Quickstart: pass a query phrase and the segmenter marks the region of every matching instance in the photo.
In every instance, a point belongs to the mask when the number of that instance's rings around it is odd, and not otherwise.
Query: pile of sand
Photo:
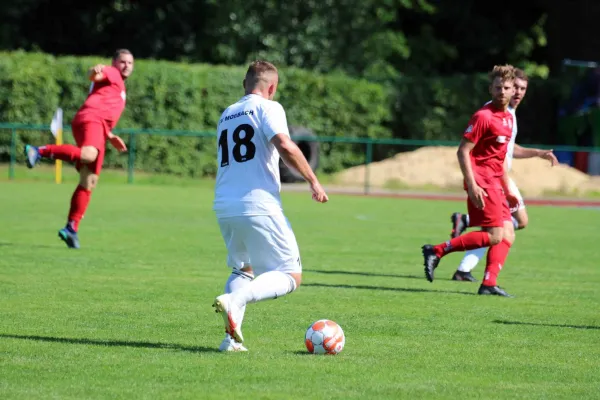
[[[462,187],[462,176],[456,157],[456,147],[425,147],[411,152],[400,153],[391,158],[370,164],[369,169],[369,179],[371,187],[390,188],[414,188],[433,187],[457,189]],[[590,192],[600,192],[600,177],[592,177],[574,168],[562,164],[552,168],[548,161],[537,158],[513,160],[511,176],[517,184],[523,195],[532,197],[551,194],[580,195]],[[365,179],[365,166],[361,165],[343,171],[336,176],[336,182],[344,185],[363,186]]]

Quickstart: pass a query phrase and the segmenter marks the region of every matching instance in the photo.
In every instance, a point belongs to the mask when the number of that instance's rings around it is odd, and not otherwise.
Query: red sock
[[[79,184],[74,192],[71,200],[71,204],[68,217],[68,223],[73,230],[77,233],[79,224],[84,215],[90,201],[91,195],[91,191],[82,187]]]
[[[456,251],[462,251],[476,249],[483,247],[488,247],[490,242],[489,235],[487,232],[481,231],[474,231],[462,235],[443,243],[434,246],[434,250],[439,258]]]
[[[39,154],[43,157],[62,160],[74,163],[80,160],[81,156],[81,149],[73,145],[66,144],[64,145],[50,145],[42,146],[38,148]]]
[[[482,284],[486,286],[497,286],[497,278],[510,250],[511,245],[512,244],[505,239],[498,244],[490,247],[487,254],[487,259],[484,279]]]

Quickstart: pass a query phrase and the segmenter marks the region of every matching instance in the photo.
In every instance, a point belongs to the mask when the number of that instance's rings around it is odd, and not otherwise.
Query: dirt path
[[[424,147],[412,152],[400,153],[393,157],[379,162],[373,163],[369,166],[369,178],[370,186],[374,189],[417,189],[421,188],[458,191],[462,188],[462,176],[456,158],[456,148],[450,147]],[[592,177],[576,169],[563,164],[552,168],[547,161],[537,158],[532,159],[514,160],[511,176],[516,183],[524,197],[530,198],[560,196],[577,197],[596,193],[600,193],[600,176]],[[365,179],[365,166],[361,165],[346,170],[336,175],[335,184],[340,186],[363,187]]]

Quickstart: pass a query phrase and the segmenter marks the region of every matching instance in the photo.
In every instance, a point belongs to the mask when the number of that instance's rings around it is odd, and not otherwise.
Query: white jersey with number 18
[[[217,172],[213,210],[218,218],[248,215],[269,215],[281,212],[279,162],[280,157],[275,147],[270,141],[277,134],[289,134],[285,112],[282,106],[277,102],[266,99],[259,95],[251,94],[243,97],[224,111],[220,119],[217,130],[218,145]]]

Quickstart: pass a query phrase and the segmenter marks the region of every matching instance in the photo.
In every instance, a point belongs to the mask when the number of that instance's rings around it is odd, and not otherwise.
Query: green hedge
[[[309,127],[319,136],[337,136],[382,138],[393,137],[412,139],[445,140],[459,140],[472,113],[489,99],[487,78],[485,74],[463,75],[448,77],[403,77],[390,88],[338,74],[323,75],[292,68],[280,70],[280,87],[277,100],[286,107],[289,125]],[[128,91],[127,106],[117,128],[148,128],[203,131],[214,131],[222,110],[241,96],[245,66],[216,66],[145,60],[137,60],[134,73],[127,83]],[[68,124],[87,95],[89,85],[85,72],[91,65],[110,60],[96,57],[57,57],[36,53],[13,52],[0,54],[0,122],[48,123],[59,104],[64,112]],[[216,151],[214,139],[139,135],[136,144],[136,168],[146,171],[192,176],[214,175]],[[531,79],[527,97],[518,111],[519,143],[558,143],[556,134],[558,98],[565,89],[557,80]],[[365,153],[364,145],[322,143],[320,169],[325,172],[333,172],[364,161]],[[49,131],[43,134],[23,132],[19,136],[19,150],[27,140],[39,144],[52,140]],[[109,149],[106,161],[107,167],[125,167],[128,158]],[[379,159],[409,148],[377,145],[374,156]],[[6,131],[0,135],[0,161],[7,161],[10,138]]]
[[[246,66],[215,66],[144,60],[137,60],[134,73],[127,83],[127,106],[116,128],[146,128],[209,131],[214,131],[219,117],[224,108],[243,95],[242,83]],[[281,81],[277,99],[286,108],[289,125],[307,126],[321,136],[391,137],[391,131],[388,127],[391,120],[390,95],[382,86],[340,75],[321,75],[297,69],[290,68],[280,71]],[[37,53],[12,52],[0,54],[0,121],[39,124],[48,124],[57,106],[63,107],[65,123],[69,123],[86,97],[89,85],[86,76],[87,69],[98,62],[109,63],[108,59],[93,57],[57,57]],[[136,144],[136,168],[147,171],[193,176],[210,175],[215,173],[215,143],[212,139],[139,135]],[[364,159],[364,149],[340,144],[332,146],[323,145],[321,169],[327,172],[333,172]],[[24,132],[19,134],[19,150],[27,140],[39,144],[52,140],[49,131],[44,134]],[[123,167],[128,160],[110,149],[105,162],[107,167]],[[5,130],[0,137],[0,149],[6,149],[11,137]],[[1,150],[0,160],[6,161],[9,154]]]

